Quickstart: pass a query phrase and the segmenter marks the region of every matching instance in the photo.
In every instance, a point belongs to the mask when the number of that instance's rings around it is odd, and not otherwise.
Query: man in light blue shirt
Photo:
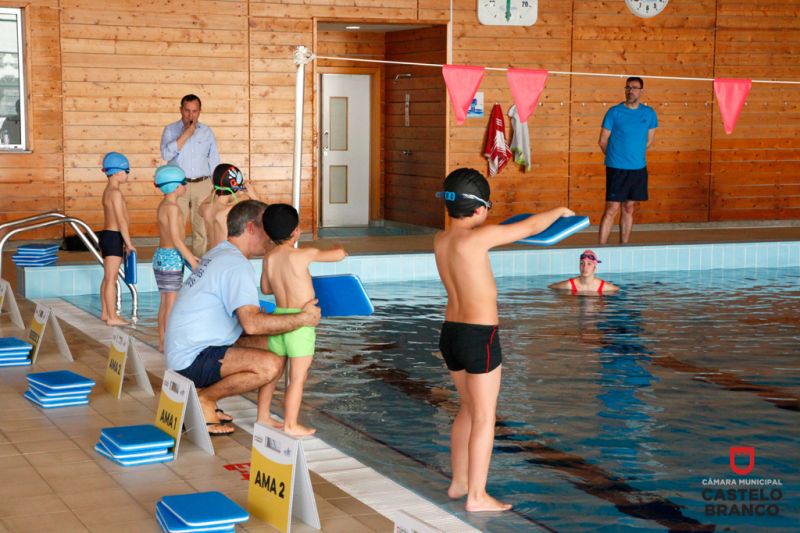
[[[178,293],[166,326],[165,349],[167,367],[192,380],[199,390],[198,395],[209,432],[213,435],[233,433],[234,427],[221,419],[216,403],[219,399],[254,390],[274,381],[281,373],[285,360],[268,351],[268,336],[292,331],[303,326],[316,326],[321,314],[315,300],[308,301],[299,314],[273,315],[260,312],[258,288],[259,280],[249,260],[255,256],[264,254],[268,239],[261,223],[266,204],[255,200],[246,200],[235,205],[227,215],[228,238],[208,252]],[[271,425],[269,402],[262,402],[259,395],[258,421]]]
[[[628,243],[632,229],[634,209],[637,202],[648,200],[648,174],[646,166],[646,150],[652,145],[658,122],[656,112],[649,106],[641,104],[639,100],[643,91],[643,80],[638,77],[629,77],[626,83],[625,90],[626,100],[608,110],[604,118],[600,134],[599,145],[605,155],[606,175],[606,207],[600,223],[599,240],[600,244],[606,244],[616,217],[622,207],[620,218],[620,243]]]
[[[187,193],[177,200],[186,220],[190,220],[192,228],[192,252],[199,258],[205,253],[207,241],[204,222],[199,213],[199,205],[212,192],[211,176],[220,159],[214,134],[208,126],[199,123],[199,116],[201,112],[201,101],[195,94],[189,94],[182,98],[180,107],[181,119],[166,126],[163,131],[160,146],[162,158],[170,164],[178,166],[184,171],[187,181]]]

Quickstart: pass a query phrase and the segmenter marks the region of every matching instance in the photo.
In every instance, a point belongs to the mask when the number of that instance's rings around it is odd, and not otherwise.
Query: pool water
[[[800,268],[645,273],[607,276],[624,289],[617,296],[575,297],[545,288],[557,279],[538,277],[498,279],[504,366],[489,492],[514,504],[514,512],[485,516],[465,514],[462,502],[450,502],[445,495],[449,470],[449,428],[459,402],[438,351],[438,338],[446,297],[440,282],[375,283],[367,287],[377,312],[372,317],[325,319],[318,330],[317,352],[304,399],[306,421],[319,428],[319,437],[485,531],[639,531],[643,530],[796,531],[800,518],[800,423]],[[753,469],[746,476],[733,472],[731,446],[754,447]],[[72,297],[68,300],[92,312],[92,297]],[[154,312],[151,295],[142,295],[142,314]],[[738,471],[749,465],[747,455],[733,458]],[[751,485],[719,485],[744,480]]]

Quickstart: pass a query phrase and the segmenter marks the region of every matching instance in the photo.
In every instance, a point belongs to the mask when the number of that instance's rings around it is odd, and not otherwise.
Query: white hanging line
[[[322,59],[340,61],[350,61],[413,66],[419,66],[440,68],[446,65],[438,64],[396,61],[366,59],[335,56],[325,56],[313,55],[310,60]],[[548,74],[622,78],[626,78],[632,76],[629,74],[615,74],[582,72],[560,71],[548,71]],[[684,77],[670,76],[640,75],[635,76],[647,79],[679,80],[690,81],[715,81],[715,78]],[[751,83],[787,84],[785,85],[800,85],[800,81],[776,80],[760,80],[752,79]],[[482,67],[486,70],[491,71],[508,71],[510,68],[498,67]]]

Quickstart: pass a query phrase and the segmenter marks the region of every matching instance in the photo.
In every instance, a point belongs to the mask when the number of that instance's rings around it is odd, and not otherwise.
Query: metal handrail
[[[51,226],[59,224],[69,224],[90,252],[94,255],[98,262],[102,265],[104,261],[97,250],[99,246],[99,241],[96,235],[86,223],[80,219],[69,217],[59,212],[50,212],[8,222],[0,225],[0,230],[14,226],[23,226],[10,231],[0,239],[0,258],[2,258],[2,252],[6,243],[12,236],[22,232]],[[119,272],[116,282],[117,288],[117,300],[116,305],[118,312],[121,308],[121,287],[120,280],[125,283],[131,293],[132,301],[132,320],[135,324],[138,319],[138,293],[134,284],[129,284],[125,281],[123,273]],[[23,225],[31,222],[47,218],[55,218],[57,219],[32,225]],[[87,234],[92,236],[93,244],[81,229],[85,229]],[[0,277],[2,274],[2,263],[0,259]]]

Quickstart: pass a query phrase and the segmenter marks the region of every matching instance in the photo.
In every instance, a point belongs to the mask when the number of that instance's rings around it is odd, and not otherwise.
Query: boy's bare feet
[[[291,427],[284,425],[284,432],[291,436],[300,437],[308,436],[313,435],[316,431],[316,429],[303,426],[299,424],[297,424]]]
[[[512,505],[501,502],[485,493],[481,498],[468,499],[465,508],[467,512],[490,512],[507,511],[511,509]]]
[[[128,325],[128,322],[123,319],[119,317],[114,317],[106,320],[107,325],[112,326],[121,326]]]
[[[465,496],[468,492],[466,484],[457,483],[453,481],[448,489],[447,493],[449,498],[454,499],[459,499]]]
[[[258,419],[257,422],[267,426],[282,430],[284,427],[283,423],[275,419],[270,416],[264,420]]]

